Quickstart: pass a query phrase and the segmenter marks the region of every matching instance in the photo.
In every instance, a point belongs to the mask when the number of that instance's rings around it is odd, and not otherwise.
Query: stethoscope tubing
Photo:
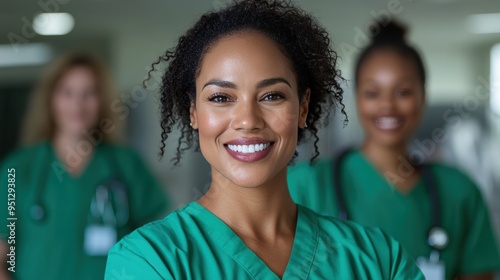
[[[44,170],[41,165],[38,170],[39,176],[34,176],[40,179],[33,183],[35,184],[35,188],[34,201],[30,209],[30,215],[33,220],[37,222],[42,222],[48,217],[47,208],[43,199],[43,195],[46,189],[48,183],[49,175],[51,170]],[[110,186],[119,196],[121,193],[122,199],[126,200],[127,213],[123,213],[127,220],[125,223],[127,223],[129,218],[128,209],[128,197],[126,187],[122,182],[122,190],[115,190],[116,184]],[[115,170],[113,171],[114,175],[107,181],[113,181],[113,177],[114,178],[124,178],[120,171],[115,171],[118,168],[117,161],[112,154],[105,157],[112,162],[109,163]],[[51,143],[47,143],[46,148],[41,152],[45,153],[39,156],[44,157],[47,159],[47,166],[51,167],[52,163],[50,162],[51,154],[50,147]],[[96,189],[96,195],[103,185],[104,184],[99,184]],[[104,208],[100,200],[99,202],[100,210],[103,213]],[[111,188],[110,190],[109,187],[105,190],[108,197],[109,197]],[[119,223],[114,223],[117,225],[123,225],[124,221]],[[114,180],[115,182],[120,180]],[[116,217],[112,218],[116,220]]]
[[[442,213],[437,184],[430,168],[429,164],[422,164],[417,167],[421,174],[427,192],[429,196],[431,206],[432,220],[427,241],[430,247],[435,250],[440,251],[447,247],[449,239],[447,232],[443,229],[441,217]],[[333,165],[333,179],[334,189],[336,196],[336,200],[338,208],[338,217],[342,220],[348,220],[349,218],[346,201],[344,196],[340,180],[341,168],[343,159],[354,150],[351,147],[340,152],[334,160]],[[442,238],[435,238],[439,234]],[[435,242],[436,239],[440,240],[440,242]]]

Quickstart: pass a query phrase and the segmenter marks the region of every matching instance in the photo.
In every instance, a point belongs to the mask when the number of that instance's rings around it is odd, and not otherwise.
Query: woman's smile
[[[378,129],[385,132],[393,132],[398,130],[403,127],[404,123],[404,118],[400,116],[395,115],[392,115],[388,116],[383,116],[377,117],[373,119],[374,126]]]
[[[270,152],[273,147],[274,142],[261,138],[241,138],[237,139],[227,142],[224,146],[228,152],[234,159],[245,162],[253,162],[258,161],[265,158]]]

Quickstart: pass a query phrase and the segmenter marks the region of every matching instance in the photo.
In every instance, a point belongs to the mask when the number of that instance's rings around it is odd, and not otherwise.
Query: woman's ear
[[[299,128],[304,129],[306,126],[307,128],[307,119],[309,106],[310,96],[310,91],[309,87],[306,91],[306,92],[302,98],[301,98],[299,106],[299,125],[298,123]]]
[[[194,130],[198,129],[198,120],[197,113],[196,109],[195,104],[194,102],[191,102],[190,111],[190,121],[191,121],[190,125]]]

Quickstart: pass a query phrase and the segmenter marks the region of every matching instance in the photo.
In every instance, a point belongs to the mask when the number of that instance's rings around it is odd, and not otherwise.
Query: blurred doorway
[[[0,130],[2,134],[0,138],[0,159],[4,158],[8,152],[14,149],[18,144],[24,115],[32,86],[24,84],[22,85],[13,85],[0,87]]]

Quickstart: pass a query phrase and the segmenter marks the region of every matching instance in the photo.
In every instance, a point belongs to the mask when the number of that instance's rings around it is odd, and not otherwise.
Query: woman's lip
[[[273,143],[272,141],[262,138],[254,137],[252,138],[243,138],[235,139],[225,143],[224,145],[249,145],[258,144]]]
[[[380,116],[382,117],[378,117],[373,120],[374,126],[378,129],[384,131],[395,131],[399,129],[403,126],[403,120],[401,117],[393,116]]]
[[[266,157],[274,146],[272,141],[271,145],[265,149],[261,151],[249,153],[244,153],[236,151],[231,150],[228,146],[229,145],[224,145],[225,148],[228,153],[235,159],[239,161],[246,162],[255,162],[260,160]],[[253,145],[251,144],[241,144],[244,145]],[[255,144],[259,144],[263,142],[257,142],[259,143],[255,143]],[[232,145],[234,144],[229,144]]]

